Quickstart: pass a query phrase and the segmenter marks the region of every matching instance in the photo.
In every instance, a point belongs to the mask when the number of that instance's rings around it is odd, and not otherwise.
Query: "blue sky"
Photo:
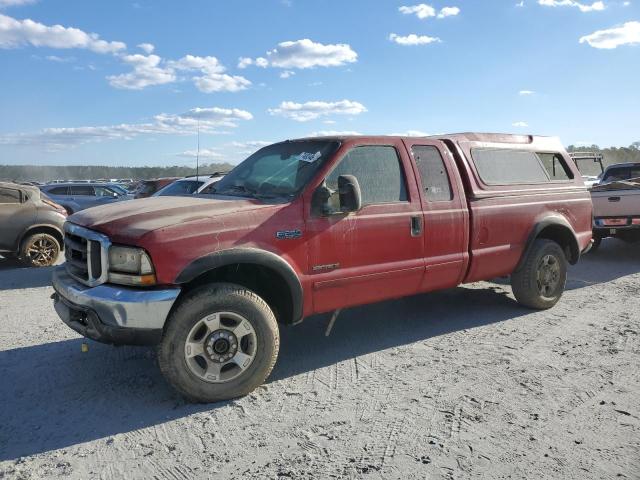
[[[93,1],[79,0],[0,0],[0,164],[193,165],[199,123],[202,161],[238,161],[266,142],[315,134],[341,132],[376,134],[494,131],[558,135],[566,145],[580,143],[626,146],[640,139],[640,0],[455,0],[418,2],[386,0],[238,0],[228,1],[183,0]]]

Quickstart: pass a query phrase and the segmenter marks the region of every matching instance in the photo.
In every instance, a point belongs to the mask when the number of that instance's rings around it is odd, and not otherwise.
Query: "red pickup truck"
[[[182,394],[195,401],[214,401],[245,395],[266,380],[278,356],[279,324],[296,324],[309,315],[456,286],[460,284],[509,275],[516,300],[527,308],[548,309],[558,301],[564,289],[568,263],[574,264],[591,243],[592,203],[578,171],[557,139],[524,135],[458,134],[422,138],[367,136],[314,138],[286,141],[261,148],[223,178],[209,196],[150,198],[90,209],[71,216],[65,226],[66,264],[55,270],[53,278],[55,309],[64,322],[83,336],[113,344],[158,344],[158,363],[167,380]]]

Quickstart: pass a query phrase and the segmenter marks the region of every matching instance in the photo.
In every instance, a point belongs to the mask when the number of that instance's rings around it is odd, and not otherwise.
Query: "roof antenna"
[[[200,118],[198,114],[197,121],[197,145],[196,166],[196,180],[199,175],[199,163],[200,143]]]

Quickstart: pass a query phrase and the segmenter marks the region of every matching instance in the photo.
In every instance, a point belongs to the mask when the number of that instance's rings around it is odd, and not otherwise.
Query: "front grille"
[[[104,283],[106,280],[108,269],[107,263],[108,259],[108,250],[110,243],[108,237],[97,232],[67,222],[64,227],[65,233],[65,247],[66,269],[69,274],[77,280],[89,286],[95,286]]]

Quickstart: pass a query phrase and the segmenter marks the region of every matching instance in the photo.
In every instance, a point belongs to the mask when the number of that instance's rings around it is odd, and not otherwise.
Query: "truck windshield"
[[[339,148],[339,142],[323,140],[303,140],[301,141],[288,141],[271,145],[261,149],[246,159],[222,179],[217,184],[211,193],[224,195],[245,196],[259,198],[291,198],[298,194],[326,160]]]

